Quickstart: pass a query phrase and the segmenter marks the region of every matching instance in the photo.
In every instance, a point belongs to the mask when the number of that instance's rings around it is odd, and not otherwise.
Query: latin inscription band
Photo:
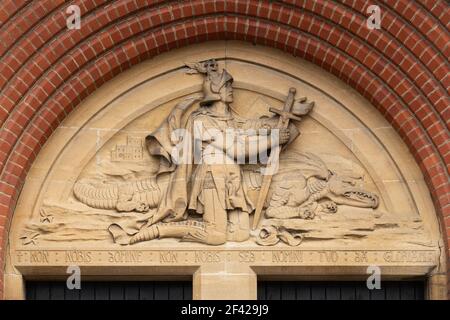
[[[431,250],[351,250],[345,251],[317,250],[217,250],[136,250],[15,250],[15,265],[123,265],[203,265],[227,262],[237,262],[250,265],[308,265],[312,264],[325,265],[365,265],[376,264],[391,265],[398,264],[431,265],[436,263],[439,252]]]

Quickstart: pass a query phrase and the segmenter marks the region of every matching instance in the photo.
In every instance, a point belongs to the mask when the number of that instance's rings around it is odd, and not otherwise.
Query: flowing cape
[[[179,221],[185,219],[187,214],[188,198],[188,185],[189,179],[192,173],[193,157],[193,125],[191,116],[184,127],[182,124],[182,117],[186,109],[196,102],[196,98],[192,98],[183,101],[174,108],[169,116],[156,131],[153,132],[146,137],[146,145],[150,155],[160,158],[160,166],[157,175],[166,174],[170,175],[162,187],[163,191],[161,201],[157,210],[151,221],[152,224],[162,220],[167,222],[172,221]],[[181,154],[173,154],[176,150],[180,151],[178,147],[182,146],[181,150]]]
[[[178,143],[184,142],[190,150],[184,156],[192,155],[190,144],[192,143],[191,139],[184,140],[178,134],[183,131],[176,132],[180,129],[185,129],[192,134],[192,124],[188,121],[186,127],[182,126],[182,117],[185,111],[196,102],[197,98],[189,98],[176,105],[166,120],[153,132],[146,137],[146,147],[151,155],[160,159],[160,165],[157,174],[157,179],[160,175],[169,174],[169,180],[159,187],[163,190],[161,201],[156,211],[144,215],[133,220],[127,219],[117,223],[111,224],[108,229],[113,238],[114,242],[125,245],[129,243],[130,237],[138,232],[142,228],[163,220],[167,221],[178,221],[186,218],[187,196],[187,182],[192,170],[192,159],[187,159],[181,164],[177,164],[172,154],[174,148]]]

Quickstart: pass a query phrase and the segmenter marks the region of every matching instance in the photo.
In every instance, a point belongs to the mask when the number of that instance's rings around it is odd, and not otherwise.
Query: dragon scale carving
[[[270,192],[267,206],[266,215],[271,218],[297,218],[312,219],[319,211],[331,213],[337,212],[337,204],[353,206],[376,208],[379,201],[377,195],[355,186],[355,179],[329,170],[319,157],[309,154],[300,154],[304,162],[295,162],[291,159],[282,160],[281,163],[287,164],[290,169],[283,170],[275,176]],[[96,184],[92,182],[82,180],[77,182],[74,187],[74,194],[77,199],[88,206],[99,209],[113,209],[123,213],[133,211],[144,212],[157,207],[161,200],[162,191],[154,176],[145,179],[122,183]],[[260,172],[247,172],[243,176],[249,187],[258,190],[261,186]],[[314,173],[307,176],[298,170],[308,161],[308,167],[314,162],[318,167]]]
[[[156,181],[156,177],[150,177],[145,179],[128,182],[114,183],[96,185],[90,182],[84,180],[78,181],[75,185],[73,190],[76,198],[83,203],[91,207],[99,209],[114,209],[120,212],[127,212],[132,211],[143,212],[147,211],[151,208],[157,207],[161,198],[161,191]]]

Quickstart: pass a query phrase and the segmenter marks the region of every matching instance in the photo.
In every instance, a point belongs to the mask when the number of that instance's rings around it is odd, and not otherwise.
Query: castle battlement
[[[111,152],[111,161],[117,162],[126,161],[138,161],[143,160],[143,153],[144,151],[142,138],[139,137],[127,136],[127,140],[125,145],[117,145]]]

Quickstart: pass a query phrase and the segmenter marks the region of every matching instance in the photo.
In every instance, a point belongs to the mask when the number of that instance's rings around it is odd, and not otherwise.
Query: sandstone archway
[[[402,137],[423,172],[445,235],[448,229],[448,162],[448,63],[444,57],[448,55],[446,25],[449,15],[445,1],[387,1],[379,4],[383,12],[382,29],[371,33],[365,26],[366,10],[369,4],[365,1],[308,2],[285,1],[274,3],[254,1],[192,1],[180,3],[163,1],[123,1],[73,1],[81,7],[84,20],[81,30],[66,30],[65,9],[70,4],[63,1],[4,1],[0,7],[2,45],[0,49],[1,59],[0,85],[2,92],[0,99],[1,143],[0,163],[2,170],[0,185],[0,235],[2,251],[0,259],[5,263],[8,234],[16,204],[27,175],[36,157],[48,138],[66,116],[86,97],[114,76],[135,64],[174,48],[215,39],[242,40],[279,49],[313,62],[339,77],[367,98],[385,117]]]
[[[62,276],[67,265],[79,265],[85,276],[136,276],[181,275],[194,277],[194,298],[215,298],[213,283],[223,282],[222,286],[244,281],[249,289],[244,290],[246,298],[256,298],[256,276],[289,275],[293,277],[329,276],[342,277],[364,277],[368,265],[378,265],[387,279],[400,279],[419,276],[431,279],[430,284],[443,280],[437,275],[446,269],[439,223],[424,179],[412,156],[395,131],[377,111],[362,96],[318,67],[275,50],[232,41],[214,41],[177,50],[140,64],[113,79],[89,97],[65,119],[41,151],[28,175],[15,212],[10,234],[10,252],[7,264],[7,293],[19,288],[23,277]],[[302,134],[285,152],[295,154],[311,153],[323,160],[328,169],[338,174],[357,178],[362,189],[378,195],[380,203],[376,209],[354,207],[345,204],[333,215],[325,214],[313,220],[295,219],[272,220],[302,232],[304,240],[297,248],[280,243],[274,247],[260,247],[252,240],[232,245],[211,246],[168,239],[156,240],[125,247],[113,242],[107,226],[113,222],[143,215],[143,213],[121,212],[114,208],[102,208],[82,201],[74,195],[74,185],[83,179],[94,179],[94,187],[106,181],[110,184],[141,180],[154,174],[156,165],[143,146],[142,140],[163,121],[178,102],[201,91],[202,76],[186,74],[185,59],[201,61],[213,58],[234,77],[235,98],[232,109],[242,117],[252,118],[270,115],[269,106],[281,107],[287,88],[292,87],[316,104],[312,113],[297,126]],[[438,297],[441,286],[430,285],[430,296]]]

